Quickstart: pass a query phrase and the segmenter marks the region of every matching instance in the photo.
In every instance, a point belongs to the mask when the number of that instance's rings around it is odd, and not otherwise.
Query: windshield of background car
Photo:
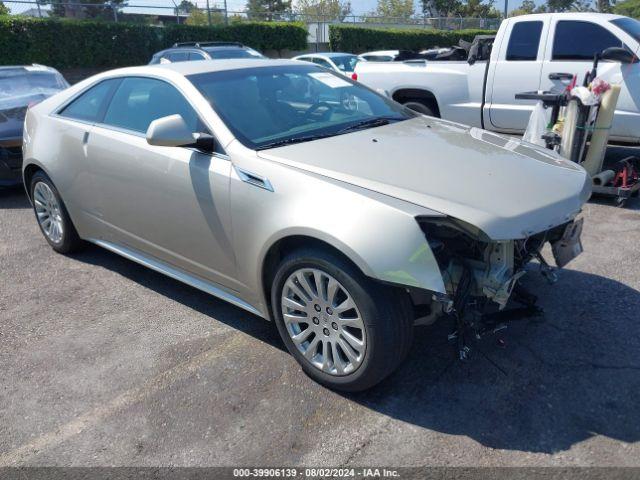
[[[630,18],[626,18],[611,19],[611,23],[612,23],[620,28],[640,43],[640,21]]]
[[[357,56],[353,55],[347,55],[343,56],[332,56],[331,59],[338,68],[342,71],[354,72],[356,64],[361,60]]]
[[[231,48],[227,49],[206,49],[212,59],[228,59],[249,58],[253,58],[260,59],[264,58],[261,54],[256,51],[250,49],[238,48]]]
[[[413,118],[414,113],[365,87],[340,75],[312,65],[298,65],[229,70],[192,75],[187,77],[209,102],[238,140],[248,147],[254,149],[269,148],[282,141],[291,143],[342,134],[354,129],[372,127]]]
[[[31,103],[40,101],[68,87],[68,84],[60,74],[37,67],[28,67],[12,69],[0,70],[0,110],[24,107]]]

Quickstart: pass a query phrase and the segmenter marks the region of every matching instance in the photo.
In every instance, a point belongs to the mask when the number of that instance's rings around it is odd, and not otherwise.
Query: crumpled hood
[[[385,126],[259,152],[260,157],[359,186],[434,210],[478,227],[494,240],[522,238],[563,223],[573,218],[591,195],[591,183],[584,169],[552,152],[522,141],[482,130],[428,117],[421,117]]]

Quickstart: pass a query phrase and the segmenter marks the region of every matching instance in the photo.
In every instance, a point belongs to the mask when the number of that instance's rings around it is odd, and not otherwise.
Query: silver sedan
[[[230,60],[215,62],[189,62],[115,70],[92,77],[28,110],[25,124],[23,177],[39,226],[50,245],[59,253],[70,253],[88,241],[232,303],[253,314],[274,320],[289,351],[312,378],[328,387],[350,391],[367,389],[392,372],[410,351],[413,326],[445,317],[461,319],[470,312],[505,308],[532,258],[542,261],[541,247],[550,241],[560,267],[580,252],[580,222],[575,220],[591,190],[584,170],[550,152],[516,140],[417,114],[347,78],[313,65],[290,61]]]

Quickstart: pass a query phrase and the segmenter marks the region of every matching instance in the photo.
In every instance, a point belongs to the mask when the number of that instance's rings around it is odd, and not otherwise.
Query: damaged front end
[[[550,242],[557,266],[561,268],[583,251],[580,241],[583,220],[571,221],[522,239],[494,241],[478,228],[458,220],[450,218],[417,218],[437,262],[446,288],[446,294],[434,296],[429,315],[422,318],[418,323],[427,324],[444,315],[453,316],[459,321],[458,332],[464,324],[473,326],[477,336],[486,326],[479,321],[505,309],[511,299],[535,313],[535,296],[527,293],[518,282],[527,271],[526,266],[534,259],[538,261],[541,274],[551,282],[555,282],[555,273],[544,259],[541,252],[544,245]],[[465,314],[472,319],[463,321]]]

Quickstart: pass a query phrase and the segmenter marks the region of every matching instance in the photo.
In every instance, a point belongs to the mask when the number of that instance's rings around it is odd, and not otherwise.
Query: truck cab
[[[594,55],[610,47],[624,47],[638,55],[640,36],[640,22],[629,18],[613,15],[586,13],[559,13],[530,15],[507,19],[502,23],[494,45],[488,71],[483,114],[485,127],[507,133],[521,133],[526,127],[534,101],[515,101],[515,94],[523,91],[542,90],[562,91],[576,74],[580,83],[592,66]],[[611,83],[620,83],[622,87],[610,139],[635,143],[640,141],[640,66],[637,61],[631,64],[604,61],[599,64],[598,76]]]

